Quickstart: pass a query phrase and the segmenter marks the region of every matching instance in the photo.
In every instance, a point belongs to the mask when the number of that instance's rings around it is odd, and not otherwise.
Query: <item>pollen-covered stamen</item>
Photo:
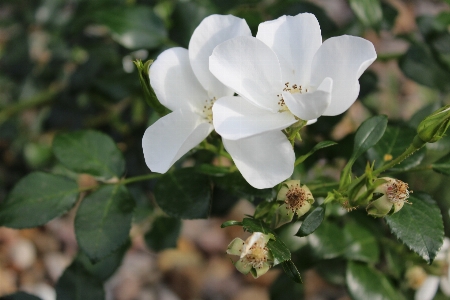
[[[244,257],[241,258],[241,262],[247,265],[249,265],[256,269],[257,268],[262,268],[267,261],[268,259],[268,248],[262,243],[256,243],[251,246],[247,252]]]
[[[289,81],[284,84],[283,92],[289,92],[292,94],[300,93],[300,94],[309,92],[307,88],[303,88],[302,85],[298,85],[296,84],[290,85]],[[278,104],[280,107],[279,111],[281,112],[284,111],[288,110],[288,109],[283,98],[282,94],[278,94],[277,96],[279,99]]]
[[[386,191],[386,195],[388,199],[391,203],[398,203],[402,202],[409,203],[407,200],[409,197],[410,192],[408,188],[408,184],[402,181],[398,180],[389,180],[387,184]]]
[[[305,205],[309,198],[312,198],[312,194],[304,189],[299,186],[301,185],[297,184],[295,185],[290,187],[286,195],[285,203],[287,208],[293,212],[295,212]]]
[[[216,97],[211,98],[213,99],[205,100],[202,110],[202,113],[206,120],[207,118],[208,122],[212,124],[213,117],[212,108],[216,100]]]

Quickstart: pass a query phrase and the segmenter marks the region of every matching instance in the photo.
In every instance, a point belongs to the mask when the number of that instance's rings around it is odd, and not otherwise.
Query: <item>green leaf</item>
[[[113,7],[105,8],[95,14],[96,21],[108,27],[112,34],[112,38],[117,42],[123,46],[130,49],[155,48],[164,43],[167,38],[167,32],[161,19],[153,12],[152,8],[144,6],[128,6],[126,7]]]
[[[267,224],[266,224],[260,220],[255,219],[251,218],[244,218],[242,223],[244,230],[251,232],[261,232],[268,235],[272,235],[272,239],[267,243],[267,246],[272,253],[274,260],[274,265],[276,265],[291,259],[291,254],[289,249],[278,237],[273,230],[270,229]]]
[[[183,168],[175,171],[171,173],[167,173],[160,178],[156,184],[154,192],[155,198],[157,203],[165,213],[175,218],[188,219],[208,218],[211,202],[211,187],[207,176],[196,173],[193,168]]]
[[[120,177],[124,173],[125,163],[122,154],[112,139],[108,136],[100,132],[89,130],[81,131],[57,135],[53,142],[53,150],[56,157],[63,165],[72,170],[79,173],[87,173],[94,176],[109,179],[113,177]]]
[[[412,45],[404,55],[399,60],[399,64],[400,68],[407,77],[423,85],[443,91],[449,91],[450,72],[445,71],[435,59],[429,49],[421,45]]]
[[[285,261],[281,264],[284,271],[291,279],[298,283],[302,283],[301,275],[300,274],[295,265],[291,260],[286,260],[288,261]]]
[[[377,28],[382,20],[383,16],[381,6],[379,0],[350,0],[350,6],[353,11],[362,24],[368,27],[373,27]]]
[[[145,239],[146,243],[151,249],[155,251],[159,251],[163,250],[167,248],[176,248],[177,242],[181,229],[181,221],[178,219],[163,216],[159,217],[153,222],[151,230],[145,234]]]
[[[292,284],[292,278],[283,272],[278,277],[270,286],[270,299],[277,300],[291,299],[304,300],[304,285],[300,284]]]
[[[0,297],[0,300],[40,300],[42,299],[38,297],[24,292],[18,292],[13,294],[7,295]]]
[[[345,257],[350,260],[355,260],[370,263],[374,263],[378,262],[379,256],[379,247],[375,236],[370,231],[359,224],[355,222],[351,222],[346,224],[344,228],[345,238],[347,242],[347,248],[345,252]]]
[[[215,184],[219,187],[239,197],[246,197],[250,200],[253,200],[255,197],[265,199],[271,199],[275,197],[274,190],[270,188],[268,189],[257,189],[251,186],[242,176],[239,172],[233,172],[221,177],[216,177],[212,178]]]
[[[78,243],[83,252],[87,254],[92,261],[96,261],[100,260],[116,250],[127,241],[129,234],[133,212],[135,204],[128,191],[124,185],[104,185],[94,192],[88,195],[82,202],[77,212],[75,220],[75,231]]]
[[[378,142],[383,136],[387,126],[387,116],[383,115],[379,115],[370,118],[363,122],[358,129],[355,136],[353,151],[352,155],[353,161],[369,149],[378,143]]]
[[[405,298],[397,292],[387,278],[381,273],[369,266],[365,264],[349,261],[347,267],[346,277],[347,287],[352,299],[359,300],[371,299],[372,300],[398,300]]]
[[[140,81],[146,103],[153,109],[161,116],[165,114],[167,110],[158,100],[155,93],[150,84],[149,77],[149,70],[150,66],[153,62],[153,60],[148,60],[144,65],[141,60],[136,60],[134,62],[138,70],[139,81]]]
[[[388,126],[383,136],[373,148],[369,149],[367,154],[370,161],[375,161],[375,169],[379,168],[386,163],[402,154],[413,140],[416,135],[416,130],[408,127]],[[425,146],[404,160],[404,161],[389,170],[396,171],[404,171],[412,168],[420,164],[426,153],[426,148]],[[384,159],[389,158],[388,161]]]
[[[406,205],[398,212],[385,218],[393,234],[412,250],[418,254],[429,263],[433,261],[443,242],[444,230],[442,216],[439,208],[434,200],[428,195],[424,193],[416,193],[408,199],[413,205]]]
[[[196,165],[195,169],[197,172],[205,175],[215,176],[219,176],[220,177],[230,173],[230,168],[226,167],[216,166],[209,164],[202,164],[197,166]]]
[[[39,226],[44,224],[52,219],[62,215],[72,208],[76,202],[78,195],[78,185],[73,181],[62,176],[55,175],[41,172],[33,172],[20,180],[13,189],[6,199],[0,206],[0,226],[4,226],[19,229]]]
[[[433,170],[436,172],[449,176],[450,176],[450,153],[449,153],[431,165]]]
[[[55,287],[57,296],[56,300],[92,300],[105,299],[105,293],[103,287],[103,283],[95,276],[91,274],[86,270],[81,262],[75,260],[64,272],[58,281]]]
[[[124,244],[111,254],[102,259],[94,264],[91,261],[87,255],[82,252],[79,253],[76,258],[90,274],[93,275],[103,282],[110,278],[118,268],[121,264],[123,258],[127,250],[130,248],[131,243],[129,240]]]
[[[304,161],[315,152],[319,150],[320,149],[332,146],[337,145],[337,143],[332,141],[322,141],[315,145],[307,154],[299,156],[295,162],[295,165],[297,165],[303,162]]]
[[[337,225],[327,221],[324,221],[318,229],[313,233],[307,237],[307,238],[315,256],[322,259],[331,259],[339,256],[343,254],[346,248],[346,243],[343,238],[344,234],[343,230]]]
[[[296,236],[303,237],[308,235],[312,233],[319,227],[323,220],[325,215],[325,208],[321,206],[317,207],[306,217],[297,233],[296,232]]]

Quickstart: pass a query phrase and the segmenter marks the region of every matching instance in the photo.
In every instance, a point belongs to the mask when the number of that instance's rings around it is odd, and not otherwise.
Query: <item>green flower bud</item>
[[[236,255],[240,257],[238,261],[236,261],[234,265],[238,271],[244,274],[248,274],[250,272],[255,279],[266,273],[272,265],[273,261],[273,256],[267,246],[267,242],[270,240],[271,236],[259,232],[255,232],[244,242],[241,238],[236,238],[230,243],[227,249],[227,254]]]
[[[403,207],[404,203],[410,203],[406,200],[409,198],[410,191],[408,189],[408,184],[402,181],[388,177],[380,178],[386,181],[386,182],[376,188],[374,192],[384,194],[381,197],[369,203],[366,209],[368,214],[377,217],[383,217],[389,214],[392,214],[397,212]]]
[[[277,214],[279,215],[279,220],[277,223],[278,226],[290,222],[293,218],[294,214],[296,214],[300,217],[307,213],[310,209],[312,204],[314,203],[314,199],[312,194],[307,186],[303,185],[302,187],[300,184],[300,180],[290,180],[283,183],[283,185],[277,195],[277,200],[285,202],[278,208]]]
[[[433,143],[441,139],[444,135],[447,129],[450,125],[450,105],[441,108],[433,113],[429,116],[424,119],[419,125],[417,131],[418,135],[423,142]]]

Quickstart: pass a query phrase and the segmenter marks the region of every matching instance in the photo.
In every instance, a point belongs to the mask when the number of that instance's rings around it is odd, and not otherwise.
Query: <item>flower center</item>
[[[262,268],[265,262],[267,262],[268,252],[268,248],[263,245],[258,244],[260,243],[254,243],[250,248],[247,254],[241,260],[247,264],[249,264],[254,268]]]
[[[391,203],[395,203],[406,202],[408,203],[407,198],[408,200],[410,192],[408,189],[408,184],[402,181],[398,180],[393,180],[388,182],[386,190],[386,194],[388,199]]]
[[[290,83],[286,81],[285,86],[283,89],[283,92],[290,92],[291,94],[302,93],[307,93],[308,91],[308,89],[306,88],[302,88],[302,86],[296,84],[290,85]],[[279,99],[278,103],[279,107],[280,107],[279,112],[287,111],[290,109],[288,109],[282,96],[282,94],[278,94],[277,96]]]
[[[213,117],[212,108],[216,100],[216,96],[211,99],[205,100],[202,110],[203,117],[211,124],[212,124]]]
[[[287,209],[292,210],[290,211],[294,212],[300,209],[305,203],[311,195],[298,185],[290,188],[286,194],[286,197],[285,202]]]

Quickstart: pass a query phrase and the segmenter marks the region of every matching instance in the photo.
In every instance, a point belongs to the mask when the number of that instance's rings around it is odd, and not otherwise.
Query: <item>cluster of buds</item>
[[[312,193],[306,185],[300,185],[300,180],[290,180],[283,183],[282,186],[277,195],[277,200],[285,202],[277,209],[277,216],[279,219],[277,223],[278,226],[286,223],[291,221],[296,213],[299,218],[300,217],[307,213],[310,209],[312,204],[314,203],[314,199]]]
[[[404,203],[410,203],[406,200],[409,198],[409,194],[413,191],[409,191],[408,184],[404,182],[397,179],[386,177],[380,178],[386,181],[374,190],[375,193],[382,193],[383,195],[379,198],[369,203],[366,209],[368,214],[377,217],[383,217],[389,214],[392,214],[397,212],[403,207]]]
[[[227,254],[236,255],[240,257],[234,264],[237,270],[244,274],[248,274],[250,272],[255,279],[266,273],[272,265],[273,261],[273,257],[270,251],[267,247],[267,244],[271,237],[260,232],[254,232],[251,236],[247,238],[245,242],[239,238],[235,238],[229,245],[227,249]]]

